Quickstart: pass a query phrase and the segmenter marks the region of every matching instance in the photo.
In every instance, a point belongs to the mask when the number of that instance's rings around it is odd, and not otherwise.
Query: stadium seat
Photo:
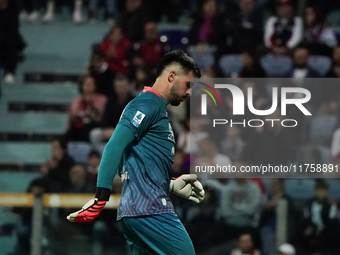
[[[36,142],[32,143],[28,142],[0,142],[0,164],[18,163],[19,164],[40,164],[46,162],[51,156],[51,143],[44,143]]]
[[[327,179],[327,182],[329,186],[329,197],[332,198],[340,199],[340,179]]]
[[[234,73],[239,74],[243,67],[243,63],[241,55],[237,54],[232,54],[230,55],[225,55],[220,58],[219,62],[219,66],[222,70],[225,76],[230,77],[231,74]]]
[[[41,174],[38,172],[20,172],[7,171],[3,172],[0,172],[0,192],[26,192],[29,185],[34,179],[41,177]]]
[[[293,62],[290,56],[277,56],[269,54],[268,55],[262,56],[260,59],[260,63],[262,67],[265,71],[268,77],[283,77],[287,75],[287,74],[291,69],[293,65]]]
[[[29,112],[23,112],[3,115],[1,115],[5,117],[0,118],[0,132],[18,133],[29,134],[63,134],[67,123],[67,114],[63,113]],[[20,123],[20,125],[17,124]]]
[[[70,157],[71,156],[73,158],[76,163],[83,164],[87,165],[87,159],[88,155],[91,150],[91,147],[89,143],[85,142],[69,142],[67,146],[67,150]]]
[[[311,179],[287,179],[285,182],[285,190],[287,195],[293,199],[302,199],[306,200],[312,198],[314,193],[315,180]]]
[[[213,53],[214,53],[214,50],[209,48],[204,52],[201,53],[197,51],[195,46],[189,46],[187,50],[190,56],[195,60],[199,67],[202,71],[206,71],[214,64],[215,60]]]
[[[3,91],[3,95],[6,100],[12,102],[12,101],[21,102],[47,103],[54,104],[65,104],[70,103],[73,98],[79,95],[78,88],[75,83],[70,83],[62,84],[64,83],[50,85],[52,84],[41,83],[43,84],[37,84],[9,86],[4,87]]]
[[[161,30],[160,33],[160,40],[166,45],[169,50],[176,49],[184,49],[186,48],[188,44],[188,40],[187,31],[179,30]]]
[[[309,136],[310,142],[315,143],[325,142],[328,139],[330,139],[334,131],[336,123],[337,123],[337,117],[333,115],[322,115],[318,116],[311,117],[309,131]]]
[[[324,76],[330,69],[332,64],[332,62],[330,58],[326,56],[312,55],[311,55],[308,61],[308,65],[316,71],[320,76]]]

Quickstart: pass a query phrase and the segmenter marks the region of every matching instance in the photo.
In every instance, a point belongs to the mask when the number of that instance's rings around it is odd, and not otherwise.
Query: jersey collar
[[[148,86],[144,86],[144,90],[143,88],[142,92],[151,92],[155,94],[160,98],[161,98],[164,103],[166,103],[167,106],[168,102],[163,96],[162,96],[153,88]]]

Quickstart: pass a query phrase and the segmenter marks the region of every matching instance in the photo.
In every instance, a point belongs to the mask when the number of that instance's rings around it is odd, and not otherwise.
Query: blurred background
[[[218,77],[265,78],[269,77],[302,78],[340,78],[340,2],[336,0],[323,1],[319,0],[192,0],[188,1],[172,0],[76,0],[72,1],[52,0],[0,0],[0,193],[0,254],[52,254],[130,254],[116,221],[115,203],[108,209],[104,210],[96,221],[90,224],[73,224],[66,221],[65,216],[79,207],[83,200],[73,200],[65,207],[61,195],[41,200],[43,194],[56,193],[93,195],[102,151],[113,131],[126,104],[146,86],[152,86],[155,78],[155,69],[162,56],[171,49],[183,49],[197,61],[204,77]],[[321,175],[316,179],[232,179],[205,180],[206,199],[200,206],[173,196],[177,213],[190,234],[198,254],[250,254],[281,255],[306,254],[339,255],[339,214],[340,184],[337,172],[326,178]],[[224,139],[215,147],[207,142],[204,127],[189,130],[189,100],[178,107],[169,107],[169,114],[178,143],[173,166],[173,177],[190,171],[190,151],[210,163],[218,159],[238,166],[262,162],[274,164],[307,163],[338,164],[340,160],[340,88],[336,82],[331,86],[318,86],[310,106],[313,116],[299,128],[289,132],[279,128],[250,133],[238,128],[228,128]],[[265,87],[255,84],[242,85],[253,87],[256,92],[254,104],[259,108],[271,101],[271,95]],[[115,178],[112,193],[119,197],[121,180]],[[188,146],[189,131],[191,139],[198,140],[197,148]],[[302,118],[294,108],[287,113],[295,119]],[[36,198],[19,196],[15,193],[33,194]]]

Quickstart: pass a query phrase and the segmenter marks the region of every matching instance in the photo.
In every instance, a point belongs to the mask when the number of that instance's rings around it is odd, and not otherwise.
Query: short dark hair
[[[201,77],[201,73],[199,68],[196,62],[182,50],[174,50],[165,54],[158,65],[157,68],[156,76],[159,77],[162,73],[165,68],[170,65],[174,63],[175,63],[181,66],[188,74],[191,70],[196,78],[200,78]]]
[[[78,86],[78,90],[81,95],[83,92],[83,88],[82,88],[84,83],[86,79],[90,78],[93,79],[96,90],[97,90],[97,86],[96,81],[93,76],[89,75],[84,75],[79,78]]]
[[[89,158],[90,158],[94,156],[100,158],[101,157],[100,153],[95,149],[93,149],[89,152],[88,157]]]
[[[328,190],[329,188],[328,183],[326,181],[322,180],[318,180],[316,183],[315,187],[315,191],[317,189],[323,189]]]
[[[48,182],[47,184],[46,179],[42,178],[38,178],[36,179],[35,179],[30,183],[28,189],[27,187],[27,192],[32,192],[32,188],[35,187],[39,187],[44,189],[44,192],[48,192],[49,188],[48,187]]]
[[[97,49],[93,51],[92,56],[92,57],[96,57],[95,56],[100,58],[101,59],[105,59],[105,55],[103,51],[99,49]]]
[[[66,151],[67,149],[67,141],[64,139],[66,138],[60,137],[56,138],[51,142],[58,142],[63,150]]]

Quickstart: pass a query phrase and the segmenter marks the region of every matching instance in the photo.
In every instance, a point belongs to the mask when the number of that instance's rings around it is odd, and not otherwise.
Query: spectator
[[[19,9],[15,1],[4,0],[0,0],[0,63],[4,70],[5,74],[4,81],[11,84],[15,82],[15,74],[18,61],[18,54],[24,49],[26,45],[23,40],[19,32],[19,22],[18,18],[19,14]]]
[[[305,35],[304,42],[309,51],[313,55],[325,55],[330,56],[333,48],[337,46],[337,41],[333,29],[329,27],[323,15],[320,10],[313,6],[305,8]]]
[[[181,175],[186,173],[184,169],[183,168],[184,161],[185,157],[185,155],[182,150],[178,149],[176,149],[176,154],[175,152],[172,168],[172,172],[171,176],[175,178],[180,177]]]
[[[137,67],[135,72],[134,79],[132,82],[132,92],[133,96],[138,96],[145,86],[150,86],[152,83],[152,77],[150,71],[147,67],[143,66],[139,66],[141,67]]]
[[[164,44],[160,41],[160,37],[157,29],[157,25],[154,21],[150,21],[145,24],[144,29],[144,37],[142,41],[134,43],[133,48],[134,53],[133,64],[136,66],[145,66],[151,70],[154,75],[156,72],[156,68],[158,63],[164,54],[165,50],[164,49]]]
[[[338,128],[334,131],[331,144],[331,152],[333,161],[336,161],[337,157],[338,159],[340,155],[340,128]]]
[[[204,168],[204,166],[217,166],[215,165],[223,166],[227,166],[231,165],[231,161],[229,157],[218,152],[218,148],[216,142],[211,139],[213,138],[209,137],[207,137],[197,141],[198,146],[199,150],[199,153],[197,157],[194,162],[193,166],[199,166]],[[226,178],[226,175],[222,177]],[[207,170],[207,174],[209,174],[208,172]],[[223,176],[223,173],[219,173],[222,174]]]
[[[332,59],[333,61],[332,66],[330,70],[325,76],[325,77],[332,78],[340,78],[340,46],[337,46],[337,47],[333,49]]]
[[[219,222],[217,220],[218,198],[217,191],[213,186],[209,185],[204,185],[205,194],[205,198],[203,202],[198,205],[193,205],[187,208],[187,221],[186,228],[190,236],[195,248],[197,252],[211,247],[211,243],[216,236],[216,232],[215,231],[218,227]],[[207,222],[209,222],[209,228],[207,228]]]
[[[255,54],[251,51],[246,51],[242,52],[242,57],[243,67],[239,75],[239,77],[244,78],[264,78],[266,77],[266,73],[265,72],[261,66]]]
[[[240,53],[247,50],[255,50],[257,46],[261,44],[263,36],[261,16],[259,12],[255,10],[255,0],[239,0],[239,7],[240,11],[235,15],[232,16],[229,26],[230,26],[232,37],[232,49],[233,53]]]
[[[105,96],[95,93],[96,87],[95,81],[91,76],[86,76],[82,78],[79,84],[79,88],[81,95],[73,99],[70,106],[69,110],[68,127],[65,137],[68,141],[89,141],[89,134],[92,129],[99,126],[102,120],[102,116],[104,112],[105,105],[107,100]]]
[[[241,130],[235,125],[231,126],[227,126],[227,134],[226,138],[221,141],[222,154],[226,155],[230,158],[232,162],[235,162],[239,160],[241,153],[243,150],[245,146],[245,142],[243,140],[241,136]]]
[[[208,68],[208,70],[202,73],[202,78],[223,78],[225,77],[223,72],[221,68],[220,68],[218,64],[215,63],[215,64]]]
[[[304,47],[299,47],[294,50],[293,55],[293,68],[287,75],[287,77],[298,78],[316,78],[321,76],[315,71],[315,70],[308,66],[309,54],[308,49]]]
[[[84,22],[81,12],[83,4],[83,0],[74,0],[73,20],[74,23],[78,24]],[[43,17],[43,22],[47,23],[52,21],[54,20],[55,4],[55,0],[49,0],[47,1],[46,12]]]
[[[340,248],[338,240],[339,232],[339,223],[337,218],[338,212],[337,203],[330,200],[328,196],[328,184],[324,181],[318,181],[315,186],[315,196],[309,203],[308,207],[304,211],[304,217],[305,221],[303,226],[302,231],[303,240],[298,243],[303,243],[303,247],[306,252],[317,252],[329,254],[337,254]]]
[[[88,179],[88,174],[86,169],[83,165],[77,164],[70,169],[69,178],[70,182],[70,186],[68,190],[69,193],[94,193],[95,191],[95,186],[90,183]]]
[[[254,242],[251,234],[249,233],[242,233],[238,238],[238,247],[234,249],[230,252],[230,255],[261,255],[261,252],[255,248],[254,247]]]
[[[288,230],[291,225],[293,216],[294,214],[291,210],[291,201],[289,197],[285,194],[284,183],[284,179],[271,179],[271,183],[270,190],[266,192],[269,196],[267,200],[263,205],[260,220],[260,228],[262,229],[262,233],[267,233],[267,235],[262,237],[262,244],[263,252],[270,254],[275,251],[274,243],[269,241],[267,237],[275,236],[276,231],[276,227],[277,217],[276,212],[277,204],[282,200],[286,200],[288,203],[288,215],[292,215],[292,217],[287,218],[288,224]]]
[[[67,145],[65,141],[61,139],[55,139],[52,143],[52,158],[48,161],[40,166],[40,171],[46,179],[48,183],[51,192],[64,192],[69,186],[69,173],[70,169],[74,164],[73,160],[67,153]]]
[[[303,35],[303,23],[301,17],[293,16],[293,10],[291,5],[290,0],[279,0],[277,8],[277,16],[273,16],[268,19],[265,26],[264,42],[267,47],[275,54],[281,55],[289,52],[287,51],[294,48],[301,42]]]
[[[105,0],[106,4],[105,13],[105,19],[108,24],[113,24],[114,20],[115,12],[116,11],[115,0]],[[89,14],[89,18],[90,22],[95,22],[97,18],[97,9],[99,0],[89,0],[88,9]]]
[[[293,134],[291,130],[283,127],[280,123],[281,117],[279,113],[280,110],[277,110],[266,118],[271,119],[275,119],[279,120],[272,123],[264,120],[264,126],[255,128],[255,132],[251,133],[249,136],[247,144],[241,156],[242,160],[250,164],[269,164],[273,165],[287,164],[292,158],[294,154],[293,153],[294,143],[293,138]],[[280,144],[280,146],[276,145]]]
[[[296,251],[293,245],[287,243],[283,243],[285,244],[280,245],[277,250],[277,255],[296,255]]]
[[[14,251],[12,255],[30,255],[31,245],[32,221],[32,208],[25,208],[27,207],[22,208],[16,207],[11,210],[15,213],[19,215],[21,219],[19,224],[16,230],[17,234],[17,243]],[[29,185],[27,192],[32,194],[35,196],[41,196],[45,193],[49,191],[48,186],[44,179],[39,178],[32,181]],[[46,212],[46,209],[44,209],[43,219],[44,225],[43,231],[45,232],[45,228],[49,226],[49,218]]]
[[[224,42],[226,29],[225,29],[223,16],[219,12],[219,6],[217,0],[204,0],[201,7],[199,12],[193,16],[194,22],[189,32],[189,43],[192,45],[197,45],[197,50],[201,51],[208,45],[214,45],[216,46],[221,44]]]
[[[110,68],[116,72],[125,74],[129,72],[130,65],[127,53],[131,45],[130,40],[125,37],[123,33],[122,28],[118,26],[114,26],[109,32],[109,36],[100,46],[100,50],[102,50],[106,57],[106,60]]]
[[[73,247],[76,240],[79,240],[79,236],[85,240],[90,240],[92,237],[92,231],[93,223],[85,224],[71,224],[63,219],[73,211],[70,207],[65,209],[59,209],[60,220],[56,222],[56,224],[51,231],[49,238],[49,249],[52,254],[71,254],[75,251],[70,247]],[[82,165],[76,164],[69,170],[69,186],[66,191],[67,193],[71,193],[70,195],[74,193],[94,193],[96,189],[88,181],[86,168]]]
[[[221,209],[221,214],[224,224],[226,224],[225,233],[225,237],[230,240],[235,239],[244,231],[247,230],[255,231],[258,225],[258,218],[260,211],[260,207],[261,196],[259,187],[248,179],[241,178],[237,178],[228,182],[225,187],[224,191],[223,191],[220,203]]]
[[[88,68],[88,74],[93,77],[96,83],[97,87],[97,93],[105,95],[108,97],[114,95],[113,89],[112,88],[112,84],[115,77],[115,72],[110,68],[109,68],[108,64],[105,60],[105,55],[102,51],[98,50],[92,54],[90,64]]]
[[[142,0],[125,0],[125,10],[120,16],[117,21],[117,25],[121,27],[123,32],[130,41],[137,42],[143,40],[143,32],[146,22],[154,20],[154,16],[150,8],[144,4]]]
[[[111,136],[115,128],[119,121],[121,115],[125,107],[133,98],[133,97],[130,91],[128,78],[124,76],[117,76],[114,82],[114,90],[116,97],[110,97],[106,104],[102,121],[102,127],[93,129],[90,134],[90,140],[93,145],[97,145],[103,142],[108,140]]]
[[[93,148],[88,155],[88,165],[86,169],[87,171],[88,177],[90,184],[94,187],[96,187],[97,178],[99,166],[101,160],[101,156],[99,152]]]
[[[189,118],[185,120],[185,130],[180,133],[179,132],[178,138],[177,145],[185,154],[194,153],[192,154],[197,154],[199,150],[198,143],[198,141],[202,139],[207,138],[209,134],[208,133],[203,131],[202,128],[202,124],[200,121],[200,119],[195,117],[190,119]]]

